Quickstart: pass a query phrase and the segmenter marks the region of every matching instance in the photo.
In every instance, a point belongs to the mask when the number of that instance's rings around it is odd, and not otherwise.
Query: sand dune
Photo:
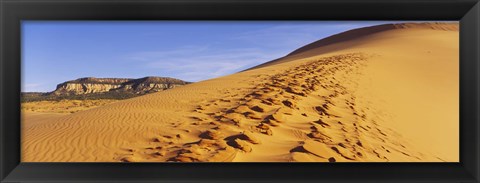
[[[49,101],[44,101],[24,102],[21,106],[23,111],[27,111],[26,115],[30,114],[29,112],[52,113],[73,113],[81,111],[90,109],[101,106],[111,103],[115,102],[118,100],[103,99],[98,100],[71,100]]]
[[[433,162],[459,162],[459,90],[459,47],[458,24],[401,24],[361,29],[359,35],[348,33],[343,38],[341,34],[308,45],[282,58],[242,72],[118,102],[95,108],[66,115],[52,117],[37,123],[36,118],[24,118],[22,129],[22,162],[157,162],[174,161],[189,162],[193,161],[274,162],[361,162],[365,161],[384,162],[424,161]]]

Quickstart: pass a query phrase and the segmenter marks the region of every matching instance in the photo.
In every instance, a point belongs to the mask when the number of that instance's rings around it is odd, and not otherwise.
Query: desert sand
[[[42,101],[26,102],[22,103],[21,108],[22,106],[22,111],[27,113],[31,112],[42,113],[73,113],[81,111],[90,109],[101,106],[111,103],[115,102],[118,100],[102,99],[97,100],[70,100],[48,101]]]
[[[427,23],[415,24],[405,24],[376,26],[351,31],[318,41],[299,49],[284,57],[245,71],[176,88],[108,104],[103,106],[68,114],[36,115],[32,112],[23,113],[22,138],[22,162],[164,162],[169,161],[192,162],[394,162],[459,162],[459,37],[458,24]]]

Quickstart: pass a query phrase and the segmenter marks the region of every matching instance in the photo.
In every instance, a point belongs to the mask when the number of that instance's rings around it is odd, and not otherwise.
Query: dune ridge
[[[455,23],[441,23],[435,22],[437,23],[408,23],[386,24],[373,26],[354,29],[337,34],[306,45],[288,54],[287,56],[295,55],[309,50],[326,46],[333,44],[351,40],[381,32],[392,30],[403,29],[427,29],[436,30],[455,31],[459,31],[459,26]]]
[[[420,24],[422,28],[406,25],[356,38],[312,48],[249,70],[164,91],[116,102],[100,107],[52,118],[39,123],[24,121],[22,132],[22,162],[162,162],[168,161],[187,162],[204,161],[223,162],[411,162],[458,162],[458,31],[449,28],[450,24]]]
[[[426,22],[428,23],[407,23],[385,24],[365,27],[354,29],[330,36],[320,40],[313,42],[295,50],[285,56],[281,58],[270,61],[251,68],[249,69],[254,69],[276,64],[287,61],[289,57],[293,57],[296,59],[294,56],[302,53],[317,49],[325,49],[327,46],[356,39],[373,35],[377,33],[384,33],[388,31],[394,30],[405,29],[419,29],[451,31],[459,31],[459,27],[458,23]],[[322,53],[322,51],[316,51],[316,54]],[[327,49],[323,52],[333,51],[328,49]]]

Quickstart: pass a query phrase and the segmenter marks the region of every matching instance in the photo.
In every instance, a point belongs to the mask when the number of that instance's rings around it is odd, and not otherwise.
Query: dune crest
[[[373,26],[354,29],[331,36],[309,44],[298,49],[288,54],[287,56],[295,55],[309,50],[319,48],[333,44],[351,40],[371,35],[377,33],[383,32],[391,30],[406,29],[427,29],[436,30],[455,31],[459,31],[458,23],[400,23],[396,24],[386,24]]]
[[[338,40],[327,44],[321,40],[301,48],[294,54],[245,71],[172,89],[112,103],[104,106],[53,118],[37,123],[25,120],[22,132],[22,162],[163,162],[167,161],[186,162],[370,162],[458,162],[458,30],[442,24],[404,24],[400,25],[384,25],[392,28],[379,30],[364,28],[369,31],[364,36],[353,39],[348,38],[348,33],[331,36]]]
[[[329,49],[328,46],[334,45],[339,43],[351,41],[362,38],[368,37],[374,35],[378,33],[383,33],[394,30],[409,29],[441,30],[446,31],[452,31],[459,32],[459,23],[449,23],[429,22],[427,23],[409,23],[387,24],[373,26],[354,29],[330,36],[320,40],[313,42],[295,50],[284,57],[267,62],[254,67],[249,69],[259,68],[289,61],[304,57],[312,56],[313,55],[304,56],[300,54],[311,51],[315,52],[314,54],[328,53],[329,52],[343,49],[344,48],[334,49]],[[295,56],[300,55],[300,58]],[[290,59],[291,56],[294,59]]]

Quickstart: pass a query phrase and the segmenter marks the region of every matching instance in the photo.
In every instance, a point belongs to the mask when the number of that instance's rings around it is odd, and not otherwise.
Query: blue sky
[[[148,76],[156,76],[171,77],[194,82],[230,74],[281,57],[298,48],[312,42],[350,29],[390,22],[306,21],[243,21],[237,22],[217,21],[71,21],[22,21],[22,92],[40,92],[53,91],[58,83],[83,77],[96,77],[137,78]]]

